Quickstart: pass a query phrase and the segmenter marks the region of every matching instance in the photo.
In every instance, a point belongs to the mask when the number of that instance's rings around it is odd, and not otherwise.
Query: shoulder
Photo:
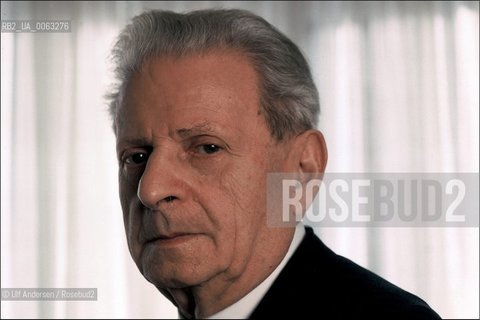
[[[307,232],[301,244],[254,312],[252,316],[273,315],[277,314],[296,316],[320,316],[332,319],[345,319],[363,317],[374,319],[441,319],[422,299],[398,287],[368,270],[341,256],[337,255],[322,243],[309,227]]]

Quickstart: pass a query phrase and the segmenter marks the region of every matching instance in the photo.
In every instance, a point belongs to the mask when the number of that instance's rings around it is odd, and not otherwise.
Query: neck
[[[193,287],[177,289],[168,289],[167,297],[170,297],[175,303],[183,315],[188,318],[204,318],[212,315],[224,309],[239,300],[244,296],[251,291],[271,274],[279,264],[287,252],[293,237],[294,229],[290,228],[283,228],[281,229],[270,229],[268,233],[258,239],[256,243],[265,244],[262,246],[255,246],[256,250],[252,251],[247,260],[233,262],[230,268],[212,278],[207,281]]]

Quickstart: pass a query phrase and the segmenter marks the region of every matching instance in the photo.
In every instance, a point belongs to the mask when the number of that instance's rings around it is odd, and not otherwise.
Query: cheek
[[[230,191],[231,196],[238,204],[242,204],[248,207],[257,207],[264,196],[265,192],[266,171],[265,158],[260,155],[259,156],[248,159],[237,164],[223,180],[226,188]]]
[[[223,176],[221,180],[221,188],[225,196],[231,204],[231,209],[230,214],[233,226],[240,241],[249,242],[257,229],[261,227],[264,220],[266,203],[265,198],[265,183],[266,177],[262,162],[244,162],[234,170]]]
[[[209,219],[214,222],[216,229],[216,261],[228,269],[228,275],[234,278],[243,273],[252,256],[259,230],[266,225],[264,218],[265,214],[265,206],[262,195],[264,188],[264,172],[248,166],[247,162],[244,167],[238,164],[227,169],[217,182],[217,187],[210,189],[211,195],[207,195],[208,189],[204,188],[204,203],[208,203],[208,207],[204,207],[206,212],[215,213]]]

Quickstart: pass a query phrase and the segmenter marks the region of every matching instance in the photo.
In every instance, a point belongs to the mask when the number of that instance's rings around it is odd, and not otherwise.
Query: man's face
[[[134,261],[146,278],[160,288],[178,288],[197,285],[216,277],[235,278],[243,272],[253,255],[267,254],[266,249],[260,246],[266,235],[266,173],[279,170],[283,157],[280,146],[271,136],[264,118],[259,111],[259,95],[257,75],[247,59],[241,55],[231,51],[218,51],[202,55],[193,55],[182,58],[160,57],[149,60],[140,72],[134,75],[126,89],[122,106],[117,116],[117,151],[120,162],[119,175],[120,195],[129,248]]]

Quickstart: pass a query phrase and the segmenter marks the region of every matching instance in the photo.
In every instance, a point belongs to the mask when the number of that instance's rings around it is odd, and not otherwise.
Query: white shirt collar
[[[303,223],[299,222],[296,226],[293,239],[285,256],[277,267],[267,278],[254,289],[238,301],[217,313],[207,318],[208,319],[230,319],[234,318],[239,319],[247,319],[260,302],[276,279],[287,263],[300,244],[305,234],[305,229]]]

